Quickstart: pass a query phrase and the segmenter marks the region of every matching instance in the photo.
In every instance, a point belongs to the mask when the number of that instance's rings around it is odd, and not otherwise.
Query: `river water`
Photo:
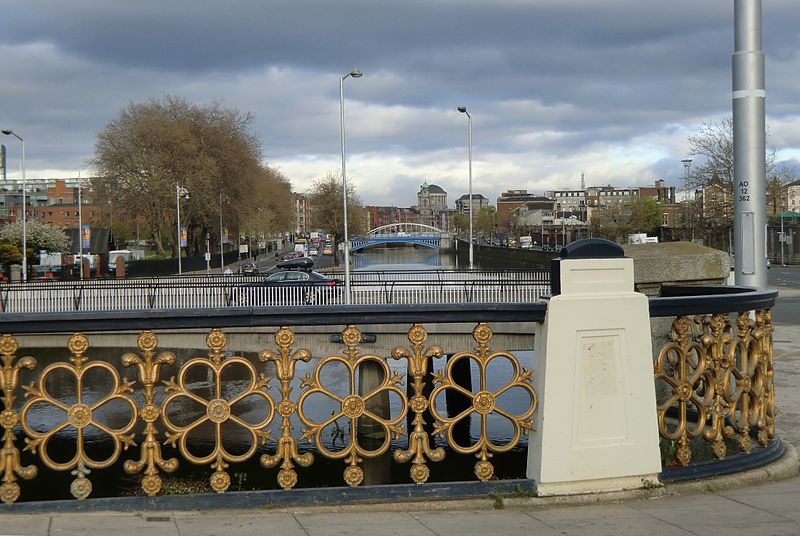
[[[402,269],[415,270],[466,269],[467,267],[459,265],[456,255],[450,252],[442,252],[433,249],[421,247],[417,248],[411,247],[389,247],[385,248],[371,248],[352,253],[351,258],[352,265],[354,270]]]

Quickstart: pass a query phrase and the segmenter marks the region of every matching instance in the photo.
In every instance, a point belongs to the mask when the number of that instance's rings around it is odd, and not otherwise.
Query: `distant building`
[[[720,182],[716,182],[710,184],[695,194],[695,199],[700,201],[702,217],[710,221],[725,221],[733,217],[733,195],[725,185]]]
[[[473,216],[477,214],[482,208],[489,206],[489,199],[478,193],[472,193],[472,206]],[[469,194],[464,194],[455,201],[455,209],[457,213],[465,214],[469,214]]]
[[[555,200],[544,197],[538,197],[537,199],[526,203],[525,205],[518,207],[512,211],[512,221],[520,231],[547,224],[552,224],[554,220],[555,204]]]
[[[643,198],[648,197],[652,198],[661,204],[676,204],[676,187],[667,187],[664,180],[659,179],[655,181],[655,187],[639,187],[639,196]]]
[[[434,184],[428,184],[426,180],[421,186],[417,195],[418,199],[419,223],[432,226],[444,230],[449,229],[451,212],[447,207],[447,192],[439,186]]]
[[[395,223],[416,223],[419,219],[419,214],[417,210],[412,208],[397,207],[391,206],[367,206],[368,228],[373,229],[383,226]]]
[[[36,220],[41,223],[66,228],[77,228],[79,219],[78,196],[78,179],[51,179],[43,181],[37,181],[32,185],[28,184],[26,190],[27,219]],[[22,181],[15,180],[3,186],[0,196],[0,217],[9,223],[14,223],[22,219]],[[105,220],[107,213],[106,208],[97,205],[95,193],[89,182],[89,186],[83,185],[81,192],[81,223],[85,224],[98,225]]]
[[[529,202],[535,201],[540,198],[533,194],[529,194],[527,190],[508,190],[502,193],[497,199],[496,210],[498,228],[503,231],[508,231],[512,212],[517,209],[524,206]]]
[[[800,183],[794,183],[787,187],[787,210],[794,212],[800,212]]]
[[[306,195],[297,193],[292,193],[295,211],[295,220],[294,231],[295,235],[311,233],[312,229],[311,207],[309,199]]]
[[[547,197],[551,197],[555,203],[554,209],[556,216],[560,218],[572,216],[573,215],[582,221],[586,221],[587,217],[586,194],[586,190],[555,190]]]

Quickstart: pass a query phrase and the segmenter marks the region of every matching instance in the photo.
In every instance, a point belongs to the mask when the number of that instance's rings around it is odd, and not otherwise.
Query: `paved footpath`
[[[412,536],[455,535],[617,536],[636,535],[656,536],[697,535],[800,536],[800,476],[773,481],[773,477],[797,472],[797,448],[800,443],[800,326],[787,324],[776,318],[775,344],[776,402],[779,409],[778,432],[790,453],[772,467],[738,475],[694,483],[674,484],[662,489],[569,499],[569,505],[536,498],[505,498],[500,505],[492,499],[448,502],[402,503],[361,506],[275,510],[227,510],[176,512],[17,514],[0,514],[0,535],[67,536],[87,534],[125,536],[244,536],[385,535]],[[800,289],[781,289],[781,297],[800,297]]]

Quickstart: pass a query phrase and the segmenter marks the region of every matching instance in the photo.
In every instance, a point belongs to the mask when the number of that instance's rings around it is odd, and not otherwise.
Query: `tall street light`
[[[22,278],[23,282],[27,282],[27,249],[26,240],[27,236],[26,227],[27,212],[26,193],[26,169],[25,160],[26,156],[24,139],[12,130],[10,129],[1,130],[4,135],[11,135],[17,138],[22,143],[22,156],[21,160],[22,178],[22,263]]]
[[[180,198],[189,199],[189,193],[187,189],[176,184],[176,203],[177,237],[177,243],[178,271],[179,275],[182,275],[181,247],[181,235],[180,212]]]
[[[736,285],[765,289],[767,285],[766,242],[766,200],[765,83],[765,59],[762,47],[762,0],[734,0],[734,52],[732,60],[732,101],[734,164],[734,221],[735,281]]]
[[[340,139],[341,143],[342,172],[343,194],[343,218],[344,240],[345,287],[345,304],[350,305],[350,280],[349,247],[347,212],[347,190],[346,167],[345,138],[345,128],[344,95],[343,88],[344,80],[350,77],[355,78],[359,78],[363,76],[362,71],[354,67],[350,72],[340,78],[340,117],[341,135]]]
[[[691,229],[692,237],[692,241],[694,238],[693,232],[694,234],[693,226],[689,224],[690,214],[689,192],[690,190],[689,185],[690,171],[690,167],[693,160],[689,158],[681,159],[681,163],[683,164],[685,172],[684,181],[685,191],[686,215],[686,223]]]
[[[77,192],[78,215],[77,238],[79,249],[78,248],[79,256],[78,254],[79,262],[79,273],[81,281],[84,277],[83,262],[83,242],[82,219],[82,198],[81,193],[82,183],[79,171],[78,175]]]
[[[220,264],[221,274],[225,273],[224,272],[224,259],[223,236],[223,195],[224,194],[220,193],[219,198],[219,204],[220,208],[219,215],[219,235],[220,257]]]
[[[464,113],[468,118],[468,144],[469,178],[469,267],[471,271],[474,268],[473,257],[473,206],[472,183],[472,128],[471,117],[466,107],[462,106],[457,108],[460,113]]]

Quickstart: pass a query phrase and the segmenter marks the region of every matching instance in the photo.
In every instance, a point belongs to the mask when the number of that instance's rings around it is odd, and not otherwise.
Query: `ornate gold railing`
[[[730,448],[733,444],[740,453],[750,453],[754,446],[751,438],[755,437],[760,447],[766,447],[775,437],[775,409],[772,312],[769,308],[734,313],[715,312],[706,314],[678,315],[672,323],[670,337],[655,357],[655,376],[658,401],[657,415],[662,444],[668,445],[664,463],[688,466],[693,460],[693,451],[709,450],[711,459],[723,459],[730,455]]]
[[[353,307],[344,312],[324,307],[193,311],[160,311],[116,317],[87,314],[3,317],[5,330],[14,333],[69,333],[68,361],[57,361],[38,371],[36,358],[20,351],[15,335],[0,336],[3,383],[3,445],[0,454],[0,500],[9,505],[22,497],[26,482],[51,471],[72,474],[70,493],[80,500],[92,494],[93,472],[121,465],[147,496],[163,494],[167,476],[182,466],[208,466],[210,488],[220,493],[230,489],[233,464],[252,463],[269,475],[276,468],[277,487],[292,490],[318,459],[343,465],[343,481],[352,487],[364,483],[367,462],[378,457],[409,465],[410,481],[427,483],[434,465],[456,455],[475,456],[474,474],[482,482],[493,478],[496,468],[491,459],[517,447],[533,426],[538,400],[532,385],[532,374],[512,352],[492,349],[493,334],[488,322],[543,322],[546,305],[542,304]],[[675,447],[671,457],[688,469],[699,464],[698,445],[707,445],[715,458],[733,458],[731,450],[746,452],[776,443],[771,308],[775,294],[694,288],[695,295],[683,294],[651,300],[650,317],[671,317],[671,335],[653,358],[658,401],[656,412],[662,443]],[[172,352],[160,350],[156,332],[144,328],[175,329],[206,327],[210,321],[221,327],[274,326],[273,342],[252,358],[228,350],[228,339],[222,328],[209,331],[206,340],[207,350],[180,362]],[[358,325],[375,323],[408,325],[407,343],[383,356],[364,351]],[[340,351],[313,353],[297,344],[295,325],[329,325],[343,323]],[[137,351],[89,358],[91,331],[134,330]],[[456,322],[473,325],[471,349],[444,348],[428,342],[427,324]],[[502,443],[489,433],[490,416],[511,424]],[[472,371],[475,387],[465,387],[457,370],[467,363]],[[323,416],[312,407],[319,397],[329,401],[334,412]],[[442,400],[450,393],[462,399],[458,409],[443,410]],[[42,422],[41,405],[55,410],[62,420]],[[490,376],[496,362],[508,371],[500,382]],[[334,428],[338,449],[331,448],[322,437]],[[100,434],[107,439],[100,451],[89,444]],[[100,379],[107,388],[101,395],[89,388]],[[505,408],[510,391],[522,402]],[[183,410],[188,404],[198,409],[190,419]],[[236,389],[229,388],[231,375],[237,378]],[[231,435],[237,436],[237,448],[231,448]],[[71,397],[61,396],[67,383]]]
[[[491,456],[513,449],[531,426],[538,399],[531,385],[532,375],[511,353],[491,350],[492,331],[486,323],[479,323],[472,332],[476,348],[453,354],[445,367],[434,374],[429,394],[425,394],[431,360],[445,354],[440,346],[426,346],[428,332],[417,323],[408,330],[409,348],[394,348],[391,358],[406,361],[413,395],[400,388],[404,376],[391,370],[385,358],[360,351],[361,332],[351,324],[342,332],[343,352],[317,358],[311,373],[297,379],[295,365],[316,358],[306,349],[295,349],[295,334],[289,327],[281,327],[274,335],[275,348],[261,351],[256,362],[226,351],[227,336],[217,328],[207,334],[208,353],[177,364],[174,353],[158,350],[158,337],[150,330],[138,335],[138,352],[121,355],[122,366],[136,371],[134,380],[105,361],[87,359],[90,339],[80,332],[69,337],[70,361],[51,364],[30,385],[20,385],[20,372],[38,367],[34,356],[18,357],[18,343],[13,335],[0,336],[0,352],[3,364],[3,405],[0,421],[4,429],[0,499],[8,505],[21,497],[20,481],[37,477],[37,465],[23,466],[15,430],[21,431],[24,452],[31,452],[48,470],[72,472],[71,494],[83,500],[92,492],[91,471],[107,468],[133,451],[123,468],[128,474],[141,474],[141,490],[148,496],[162,491],[164,473],[173,473],[182,462],[211,467],[210,488],[221,493],[230,488],[229,465],[252,459],[271,437],[272,424],[281,429],[273,453],[261,454],[260,462],[264,469],[278,468],[277,483],[286,490],[298,484],[297,467],[307,468],[315,462],[313,452],[300,453],[298,441],[312,441],[319,456],[345,462],[344,481],[351,486],[360,485],[365,475],[360,463],[387,453],[394,438],[400,437],[409,410],[414,414],[407,449],[393,452],[396,462],[411,463],[410,475],[414,482],[423,483],[429,478],[429,463],[443,461],[445,454],[425,429],[426,411],[436,420],[433,434],[444,439],[455,453],[476,455],[475,475],[482,481],[493,477]],[[437,407],[436,397],[451,388],[470,400],[465,410],[450,416]],[[508,361],[513,372],[508,384],[492,391],[487,386],[487,369],[493,361]],[[510,440],[498,445],[489,437],[487,417],[491,412],[510,421],[513,432]],[[472,445],[461,445],[453,439],[452,427],[476,414],[480,432]],[[477,392],[461,387],[454,378],[453,365],[466,359],[478,372]],[[329,398],[337,409],[327,419],[317,420],[305,410],[309,400],[317,395]],[[518,415],[502,407],[498,398],[513,388],[527,397],[527,409]],[[75,452],[69,460],[50,452],[54,436],[69,429]],[[87,446],[86,432],[90,426],[107,437],[111,450],[99,458]],[[341,419],[350,424],[341,430],[342,449],[327,449],[321,432]],[[236,453],[227,448],[226,433],[233,426],[248,437],[248,449]],[[53,406],[64,415],[59,424],[37,422],[39,405]],[[324,370],[333,365],[345,369],[344,390],[328,385]],[[54,377],[74,384],[74,401],[68,404],[54,392]],[[224,377],[235,368],[246,384],[233,395],[224,389]],[[108,393],[93,399],[87,394],[87,381],[107,377]],[[210,429],[212,446],[198,453],[192,439],[200,428]],[[274,366],[280,398],[272,399],[265,369],[268,363]],[[255,420],[236,409],[244,400],[261,411]],[[204,371],[211,387],[199,388],[189,378],[199,370]],[[380,372],[372,383],[356,380],[366,366]],[[203,409],[188,422],[179,407],[188,403]],[[363,441],[360,429],[378,429],[380,441]],[[382,407],[377,401],[388,394],[400,403]],[[178,367],[176,376],[164,377],[162,367]],[[109,405],[114,405],[114,423],[104,422]],[[299,439],[293,433],[293,417],[302,424]],[[299,379],[300,396],[292,396]],[[165,458],[165,447],[177,457]]]

